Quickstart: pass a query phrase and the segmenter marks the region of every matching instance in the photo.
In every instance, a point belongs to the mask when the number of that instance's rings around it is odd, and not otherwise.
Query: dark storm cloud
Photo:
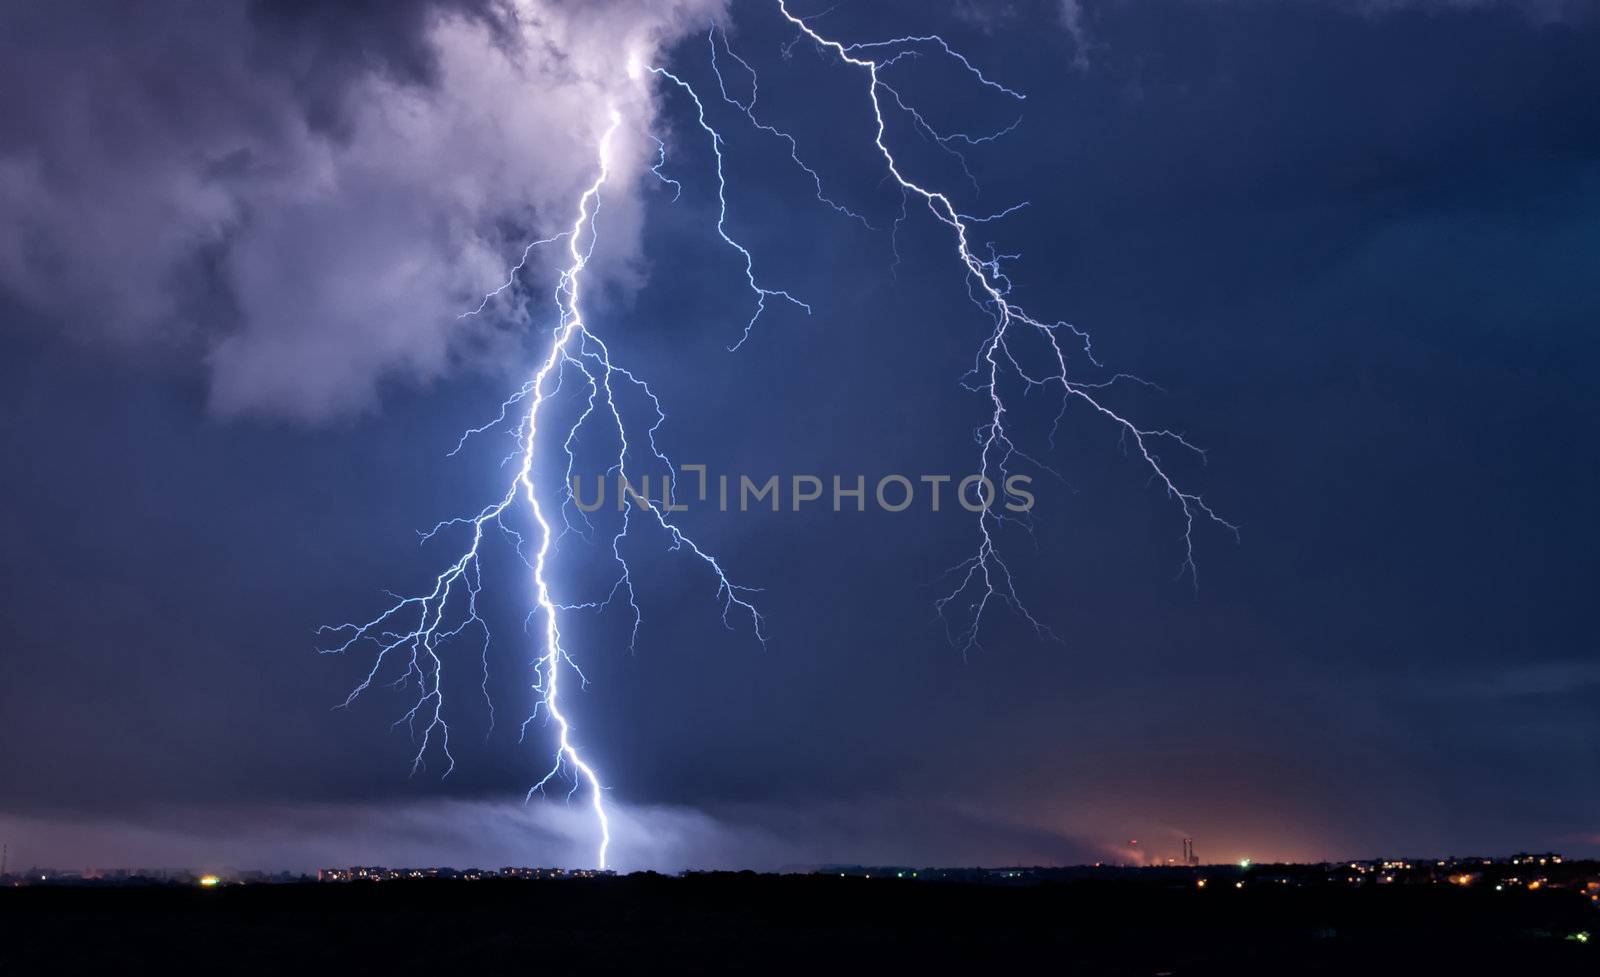
[[[10,5],[0,31],[0,286],[61,330],[92,344],[156,345],[169,357],[205,358],[215,410],[316,420],[371,408],[380,381],[423,382],[492,360],[507,348],[504,334],[486,319],[460,322],[455,314],[497,283],[518,244],[566,222],[572,188],[593,171],[593,147],[608,97],[644,126],[650,109],[617,96],[618,50],[648,51],[692,13],[698,25],[715,9],[709,2],[575,4],[538,0],[510,4],[408,2],[395,4],[217,3],[82,6]],[[644,135],[630,128],[618,153],[619,184],[633,171]],[[631,236],[619,228],[613,247],[627,258]],[[612,205],[627,212],[625,192]]]
[[[267,72],[286,77],[313,127],[348,131],[350,112],[359,110],[344,99],[348,88],[366,74],[379,73],[407,84],[429,86],[439,81],[438,53],[427,33],[440,17],[465,16],[500,31],[507,29],[495,0],[361,0],[332,4],[306,0],[256,0],[248,6],[247,16],[258,37],[252,48],[252,60]]]
[[[98,311],[118,321],[170,330],[174,303],[168,292],[195,292],[204,257],[198,245],[219,239],[233,211],[226,181],[256,174],[292,172],[306,130],[335,132],[349,129],[349,87],[373,73],[406,85],[428,85],[436,71],[436,56],[424,33],[440,10],[430,2],[383,4],[383,17],[355,6],[288,3],[166,5],[160,12],[131,2],[68,7],[40,4],[9,4],[4,13],[0,74],[7,100],[0,122],[9,216],[20,222],[5,234],[7,284],[43,304],[59,286],[82,288],[97,278],[112,278]],[[110,274],[111,261],[136,263],[133,269]],[[70,266],[79,259],[92,265],[79,274]],[[28,205],[59,208],[27,213]],[[98,247],[113,251],[98,262]]]

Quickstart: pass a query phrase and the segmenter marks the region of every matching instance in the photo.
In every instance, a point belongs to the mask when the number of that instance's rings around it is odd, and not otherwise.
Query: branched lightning
[[[1181,511],[1184,522],[1184,557],[1179,571],[1196,578],[1193,534],[1197,518],[1209,519],[1237,535],[1237,527],[1218,516],[1199,495],[1180,488],[1161,461],[1156,445],[1164,440],[1193,451],[1195,446],[1170,430],[1143,428],[1104,404],[1094,393],[1123,376],[1097,384],[1075,379],[1060,337],[1070,332],[1076,354],[1095,365],[1088,335],[1065,321],[1046,322],[1032,316],[1009,297],[1012,285],[1000,267],[1009,256],[990,251],[986,258],[976,254],[971,239],[971,226],[1007,216],[1026,205],[1025,201],[983,219],[963,214],[945,192],[930,188],[908,177],[888,144],[884,94],[922,132],[953,153],[950,142],[987,143],[1010,131],[1016,123],[984,138],[940,134],[880,74],[919,48],[934,47],[953,60],[982,86],[1021,102],[1025,95],[987,77],[980,69],[937,35],[910,35],[881,41],[847,44],[826,37],[788,9],[786,0],[776,0],[782,17],[804,38],[864,75],[865,92],[875,119],[874,144],[889,173],[905,195],[922,200],[934,218],[950,230],[970,297],[993,320],[993,328],[981,345],[963,385],[989,397],[989,419],[975,431],[981,474],[1007,476],[1012,459],[1032,461],[1013,441],[1006,428],[1007,401],[1001,390],[1001,374],[1008,369],[1026,388],[1059,387],[1063,413],[1072,402],[1080,403],[1112,424]],[[996,534],[1005,517],[990,506],[979,511],[977,552],[946,572],[956,580],[953,589],[935,602],[942,619],[953,604],[965,601],[965,621],[950,636],[966,651],[976,646],[985,612],[996,599],[1008,605],[1042,635],[1049,631],[1022,603],[1012,571],[997,547]],[[1046,341],[1047,362],[1044,368],[1025,366],[1014,347],[1014,326]]]
[[[719,90],[724,100],[742,111],[754,127],[785,142],[789,148],[791,160],[814,182],[817,199],[838,213],[858,221],[871,228],[866,218],[829,197],[824,190],[820,174],[800,158],[798,142],[792,134],[761,121],[754,112],[759,95],[759,76],[753,67],[733,50],[723,37],[723,49],[728,56],[743,68],[750,80],[750,97],[748,102],[743,102],[731,94],[718,61],[717,29],[713,26],[707,34],[710,54],[710,66],[717,80]],[[702,111],[701,120],[703,125],[704,116]]]
[[[747,341],[757,321],[765,310],[768,298],[781,298],[810,313],[811,306],[784,290],[767,288],[759,284],[755,275],[753,255],[727,232],[727,200],[722,137],[706,120],[705,107],[699,96],[689,84],[671,72],[658,66],[652,66],[648,69],[654,74],[667,79],[687,93],[694,102],[698,124],[710,138],[715,160],[719,207],[716,229],[721,239],[742,256],[746,279],[751,290],[756,295],[756,308],[747,322],[740,338],[729,349],[734,352]]]
[[[618,452],[610,473],[637,485],[633,454],[615,384],[625,383],[641,392],[654,407],[647,438],[651,461],[665,467],[667,480],[674,467],[655,439],[666,416],[655,393],[636,374],[614,362],[609,347],[588,327],[582,313],[581,284],[594,248],[601,193],[610,175],[611,146],[622,116],[613,109],[598,148],[598,175],[580,196],[573,225],[561,234],[529,243],[507,280],[465,316],[479,314],[495,296],[512,287],[534,247],[566,239],[569,260],[555,288],[559,318],[548,353],[532,377],[503,403],[496,418],[463,434],[452,455],[472,436],[502,426],[519,406],[523,408],[517,428],[519,465],[504,494],[474,514],[442,521],[422,536],[425,541],[448,529],[463,528],[470,535],[465,550],[435,579],[431,590],[420,596],[402,597],[371,620],[319,629],[338,641],[324,652],[341,654],[366,641],[378,648],[371,668],[342,703],[347,707],[371,687],[390,658],[403,655],[406,669],[394,685],[417,683],[418,698],[395,725],[406,724],[419,741],[412,772],[421,770],[434,743],[446,762],[445,777],[454,769],[444,708],[442,646],[470,630],[482,634],[482,689],[487,699],[489,628],[478,609],[485,541],[492,529],[505,534],[531,571],[535,607],[529,619],[542,621],[542,650],[533,663],[535,705],[521,732],[542,714],[555,728],[556,750],[550,770],[528,791],[529,798],[563,775],[587,791],[599,830],[596,864],[605,868],[611,837],[601,778],[575,745],[573,725],[561,706],[561,681],[564,669],[584,678],[561,638],[562,613],[605,606],[623,596],[632,610],[635,640],[642,620],[623,546],[639,511],[667,535],[670,551],[687,551],[713,574],[724,624],[732,629],[735,613],[748,617],[759,641],[767,641],[763,619],[748,596],[754,591],[733,582],[717,559],[702,548],[655,502],[641,494],[626,496],[621,529],[612,537],[611,551],[619,567],[617,581],[603,601],[560,603],[553,596],[549,577],[551,550],[557,536],[534,478],[542,407],[561,387],[568,368],[588,387],[586,406],[561,440],[569,465],[557,507],[568,530],[574,529],[566,514],[573,499],[571,473],[579,430],[600,411],[614,426]],[[531,556],[522,535],[505,521],[509,511],[522,504],[536,527]],[[669,185],[677,185],[660,172],[666,149],[658,142],[661,154],[652,172]],[[758,295],[790,298],[785,292],[758,289]]]
[[[602,195],[612,174],[612,146],[623,116],[608,106],[608,124],[596,147],[596,177],[578,196],[571,227],[527,244],[503,282],[460,318],[477,316],[518,284],[536,248],[565,242],[566,252],[553,295],[558,318],[548,348],[531,377],[505,400],[493,420],[462,433],[452,456],[476,435],[507,429],[517,445],[502,467],[516,465],[503,494],[474,513],[442,521],[421,536],[425,542],[447,533],[464,533],[465,545],[422,595],[401,597],[369,621],[322,628],[331,655],[370,645],[376,649],[372,665],[342,703],[350,706],[389,671],[394,687],[416,689],[416,698],[394,724],[407,726],[418,744],[411,770],[420,772],[434,753],[443,758],[445,777],[455,768],[444,701],[444,646],[471,633],[479,642],[480,688],[494,720],[489,661],[490,629],[479,608],[486,543],[497,534],[509,543],[531,573],[533,601],[527,628],[539,622],[539,646],[531,664],[534,707],[519,728],[524,738],[536,719],[555,729],[552,765],[527,793],[530,798],[558,779],[587,794],[598,830],[597,864],[606,866],[611,832],[602,779],[580,750],[560,692],[567,672],[584,684],[583,674],[562,638],[564,616],[626,604],[631,617],[630,648],[637,640],[644,620],[624,544],[640,526],[662,533],[671,552],[684,553],[710,573],[725,627],[747,619],[758,641],[769,640],[751,589],[734,583],[718,559],[700,546],[646,492],[621,499],[619,525],[608,542],[616,576],[605,594],[590,600],[556,600],[551,581],[553,547],[569,533],[591,539],[596,529],[573,495],[579,437],[592,429],[616,450],[608,475],[628,485],[659,471],[665,500],[671,500],[676,469],[656,438],[668,415],[647,382],[619,363],[582,315],[582,284],[595,247]],[[936,34],[850,44],[827,38],[777,0],[778,11],[796,33],[784,51],[805,40],[861,76],[875,122],[873,144],[902,199],[890,233],[896,236],[916,199],[950,232],[967,293],[992,323],[962,384],[987,398],[985,421],[974,430],[981,475],[1003,483],[1016,461],[1051,470],[1015,443],[1005,424],[1009,408],[1001,379],[1025,389],[1058,388],[1061,406],[1050,428],[1050,443],[1069,405],[1080,404],[1110,424],[1180,510],[1184,524],[1182,573],[1195,576],[1195,523],[1207,519],[1235,532],[1200,496],[1179,487],[1157,453],[1162,444],[1199,452],[1176,431],[1140,426],[1101,402],[1099,392],[1132,376],[1086,381],[1068,366],[1075,359],[1098,368],[1087,334],[1067,322],[1038,320],[1015,302],[1005,264],[1018,256],[972,242],[973,228],[1009,217],[1029,205],[1026,200],[980,216],[964,213],[945,192],[912,179],[889,146],[886,117],[898,112],[917,133],[956,159],[975,191],[978,184],[957,144],[974,147],[994,142],[1016,128],[1020,119],[983,135],[941,132],[881,74],[905,60],[930,54],[950,59],[981,88],[1020,103],[1026,96],[990,78]],[[1049,630],[1024,604],[996,539],[1008,516],[987,505],[977,515],[976,551],[947,571],[953,588],[934,603],[955,644],[975,648],[986,612],[996,601],[1010,607],[1042,635]],[[821,174],[802,158],[799,139],[758,113],[759,79],[756,71],[713,27],[706,36],[719,95],[757,130],[783,142],[793,163],[811,179],[818,202],[870,229],[873,223],[826,192]],[[708,120],[705,101],[687,81],[662,66],[649,66],[649,74],[688,96],[712,150],[717,199],[716,235],[739,256],[755,307],[730,351],[742,347],[771,302],[781,300],[810,314],[811,304],[758,278],[755,256],[729,232],[724,139]],[[579,414],[565,431],[541,440],[542,409],[570,382],[578,386]],[[540,487],[535,470],[540,451],[558,442],[568,461],[560,493]],[[622,392],[649,402],[647,435],[630,439]],[[678,198],[684,185],[666,174],[667,145],[652,135],[657,152],[648,171]],[[748,77],[748,98],[731,86],[718,53]],[[517,528],[519,518],[532,521],[531,539]],[[1027,357],[1024,337],[1043,341]]]

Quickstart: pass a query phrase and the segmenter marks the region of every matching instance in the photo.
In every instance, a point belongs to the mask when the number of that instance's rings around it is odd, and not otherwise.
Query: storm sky
[[[1207,861],[1558,851],[1600,855],[1600,670],[1591,591],[1600,574],[1600,404],[1592,368],[1600,349],[1600,20],[1581,3],[1198,0],[844,3],[814,22],[847,42],[937,32],[1026,101],[1004,98],[931,54],[906,63],[899,87],[938,127],[980,135],[1022,121],[1001,140],[964,149],[981,190],[914,129],[896,130],[908,164],[977,214],[1031,205],[987,226],[1028,309],[1090,331],[1100,361],[1160,385],[1115,391],[1115,406],[1208,449],[1171,465],[1242,533],[1196,528],[1197,581],[1184,574],[1182,515],[1097,417],[1070,410],[1050,448],[1051,396],[1018,397],[1018,433],[1061,477],[1035,471],[1034,533],[1003,538],[1022,598],[1060,640],[1044,640],[1002,608],[965,655],[933,614],[943,571],[972,552],[976,524],[963,511],[687,513],[688,526],[759,599],[772,640],[722,628],[711,576],[649,536],[636,546],[641,639],[630,653],[626,614],[575,615],[567,629],[589,684],[567,704],[619,815],[618,867],[1065,863],[1123,857],[1128,838],[1163,856],[1189,835]],[[986,401],[959,386],[988,324],[967,298],[946,229],[915,211],[891,237],[901,198],[885,182],[859,80],[786,30],[773,2],[413,3],[12,4],[0,16],[0,360],[0,575],[0,833],[15,865],[579,864],[593,848],[582,804],[521,796],[548,764],[547,729],[516,730],[530,706],[527,572],[506,548],[487,564],[492,730],[470,641],[448,688],[458,765],[408,776],[414,744],[397,720],[415,698],[381,688],[336,711],[372,659],[317,655],[316,626],[367,617],[429,581],[454,552],[416,533],[499,496],[510,440],[492,435],[445,455],[521,383],[549,343],[551,263],[535,256],[519,289],[463,321],[530,241],[568,224],[610,103],[631,120],[602,216],[587,318],[666,405],[662,446],[716,474],[969,473]],[[762,282],[806,299],[813,314],[774,303],[733,353],[753,304],[738,257],[717,237],[714,156],[683,93],[628,77],[629,56],[666,64],[701,92],[725,142],[730,230],[752,250]],[[705,32],[714,21],[760,74],[762,116],[791,130],[831,195],[873,226],[835,214],[775,140],[717,97]],[[603,597],[605,554],[570,536],[557,552],[562,600]]]

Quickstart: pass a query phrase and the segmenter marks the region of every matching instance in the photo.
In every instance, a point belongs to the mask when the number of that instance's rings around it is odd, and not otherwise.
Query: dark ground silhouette
[[[546,881],[488,880],[225,886],[32,887],[0,890],[0,974],[111,973],[176,968],[251,974],[339,971],[350,973],[553,973],[870,971],[1002,973],[1019,969],[1078,975],[1600,973],[1600,938],[1582,944],[1572,934],[1600,931],[1600,914],[1576,891],[1500,892],[1445,886],[1399,886],[1363,889],[1173,885],[1096,881],[1004,886],[888,879],[720,874],[674,878],[651,876]]]

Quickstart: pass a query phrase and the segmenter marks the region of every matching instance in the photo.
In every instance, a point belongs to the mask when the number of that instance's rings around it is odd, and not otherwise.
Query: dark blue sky
[[[622,864],[1094,861],[1134,837],[1163,855],[1190,834],[1204,858],[1306,858],[1551,849],[1600,854],[1600,658],[1591,623],[1600,539],[1596,362],[1600,280],[1600,21],[1573,8],[1512,4],[1163,2],[1083,4],[1076,39],[1053,5],[843,4],[816,25],[849,41],[939,30],[995,79],[1029,94],[1019,106],[927,57],[907,67],[902,90],[948,129],[1019,128],[968,153],[981,195],[909,128],[894,133],[917,172],[951,184],[972,213],[1032,202],[992,230],[1024,305],[1090,330],[1101,361],[1162,385],[1113,394],[1116,406],[1208,448],[1206,465],[1173,456],[1173,468],[1243,532],[1197,527],[1198,588],[1184,577],[1181,517],[1102,422],[1070,411],[1038,490],[1035,535],[1004,538],[1025,602],[1061,639],[1044,642],[1004,610],[987,618],[980,649],[962,656],[932,614],[941,571],[971,552],[975,524],[962,513],[689,513],[685,521],[740,580],[759,587],[772,642],[721,629],[710,576],[646,537],[637,552],[643,635],[630,654],[625,615],[577,618],[568,627],[590,683],[568,706],[616,804],[637,814]],[[314,627],[377,612],[384,588],[415,590],[451,556],[414,533],[499,494],[504,439],[446,458],[460,431],[489,417],[548,341],[543,289],[495,359],[386,382],[363,410],[313,420],[219,411],[210,351],[227,326],[128,341],[90,336],[0,264],[0,319],[11,350],[1,366],[0,822],[18,863],[225,859],[270,865],[356,858],[535,861],[567,855],[538,825],[571,816],[557,800],[533,804],[529,833],[464,838],[485,809],[513,808],[548,756],[513,728],[527,709],[526,575],[506,551],[493,559],[491,685],[502,721],[487,732],[471,646],[460,646],[456,773],[406,777],[413,745],[388,726],[412,700],[384,690],[332,712],[371,659],[317,657]],[[663,92],[660,127],[683,198],[644,184],[641,274],[595,295],[591,323],[655,387],[670,415],[661,437],[679,461],[750,473],[970,472],[984,402],[958,386],[987,325],[965,296],[945,229],[916,213],[891,240],[822,207],[782,146],[711,103],[727,139],[730,227],[755,255],[764,281],[808,299],[813,316],[774,306],[742,349],[728,353],[751,308],[737,261],[715,236],[710,152],[682,97]],[[900,207],[870,151],[870,115],[852,76],[792,38],[766,3],[735,4],[732,43],[761,71],[763,113],[791,129],[836,198],[883,226]],[[249,66],[332,141],[363,107],[338,95],[362,71],[425,90],[433,83],[417,7],[319,18],[285,6],[251,8]],[[0,129],[0,163],[70,152],[131,153],[143,135],[87,150],[19,122]],[[72,60],[121,50],[38,12],[22,20]],[[212,69],[180,48],[150,98],[184,104]],[[671,68],[709,95],[704,36],[694,31],[669,51]],[[569,540],[568,600],[592,597],[604,562]],[[228,290],[197,286],[163,315],[227,319]],[[1042,454],[1055,400],[1018,400],[1018,434]],[[225,236],[182,270],[205,285]],[[52,241],[100,234],[83,209]]]

